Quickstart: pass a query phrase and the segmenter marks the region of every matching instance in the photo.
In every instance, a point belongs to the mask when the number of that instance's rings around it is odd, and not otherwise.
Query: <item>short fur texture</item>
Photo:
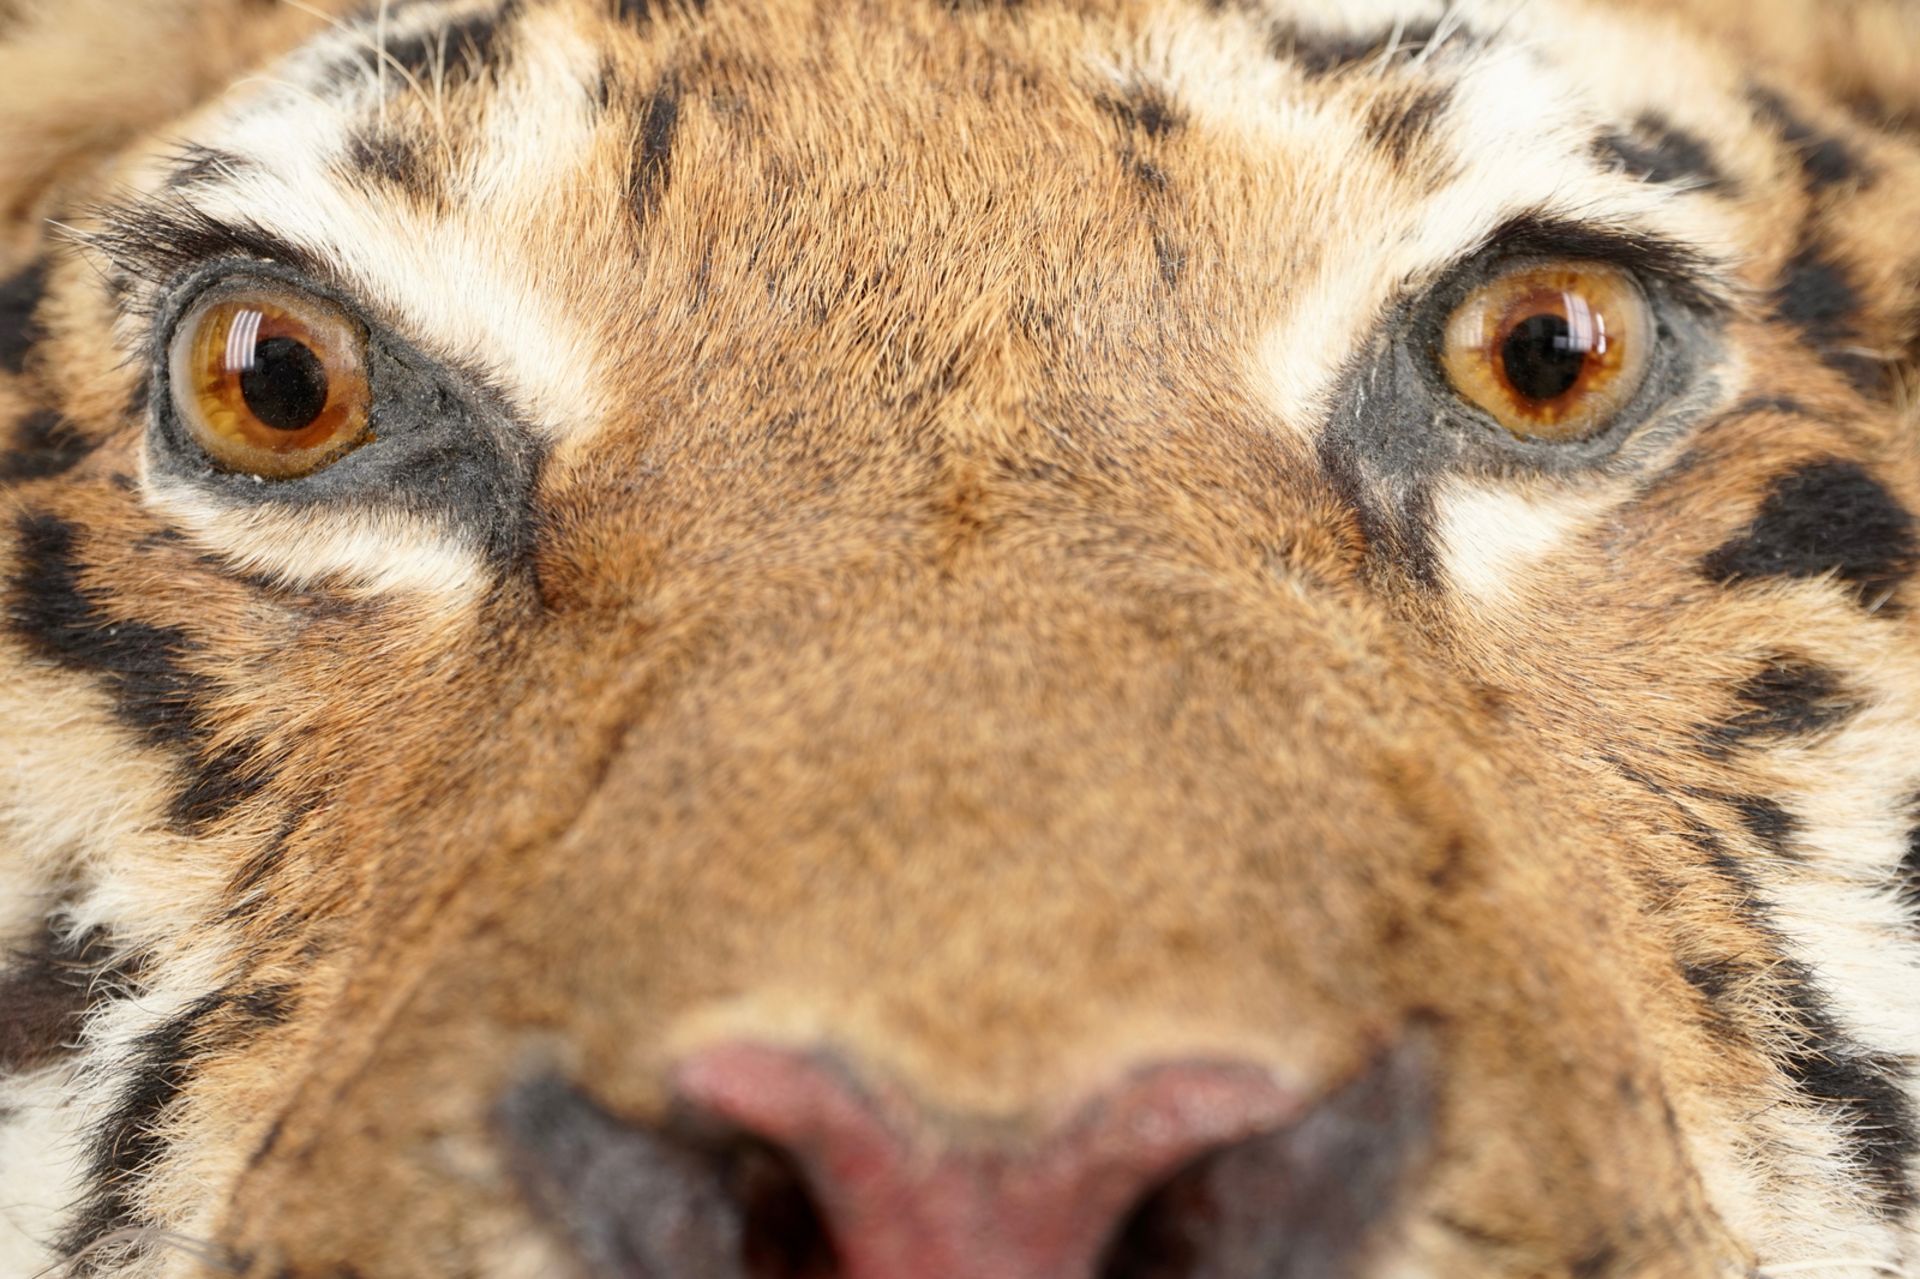
[[[1037,1130],[1127,1063],[1221,1054],[1325,1094],[1410,1033],[1432,1039],[1435,1099],[1428,1164],[1395,1205],[1370,1276],[1619,1278],[1920,1275],[1920,425],[1920,14],[1902,0],[1628,3],[1382,0],[409,0],[357,7],[220,0],[14,0],[0,10],[0,1275],[486,1277],[573,1275],[578,1264],[514,1187],[491,1115],[516,1079],[558,1071],[612,1115],[657,1114],[675,1055],[728,1037],[832,1047],[970,1134]],[[382,438],[304,487],[239,483],[169,454],[159,349],[195,282],[234,269],[278,272],[353,306],[410,371],[427,449],[403,467]],[[1664,315],[1662,382],[1630,432],[1582,452],[1502,444],[1431,376],[1432,311],[1487,262],[1572,252],[1639,271]]]

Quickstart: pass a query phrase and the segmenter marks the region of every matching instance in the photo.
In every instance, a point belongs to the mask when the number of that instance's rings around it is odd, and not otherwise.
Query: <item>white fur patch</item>
[[[1879,1056],[1914,1067],[1920,1056],[1920,931],[1895,889],[1913,818],[1911,801],[1920,788],[1920,712],[1912,702],[1918,671],[1889,669],[1866,710],[1828,739],[1806,748],[1783,747],[1774,758],[1793,761],[1783,774],[1820,783],[1775,794],[1799,823],[1793,844],[1804,860],[1773,867],[1763,880],[1771,920],[1788,941],[1791,952],[1815,975],[1835,1022],[1847,1038]],[[1823,1221],[1775,1220],[1771,1233],[1797,1239],[1802,1252],[1845,1250],[1898,1272],[1908,1249],[1920,1243],[1913,1226],[1862,1220],[1863,1214],[1834,1210]],[[1920,1082],[1910,1076],[1903,1081],[1910,1103],[1920,1111]],[[1837,1202],[1848,1202],[1841,1169],[1832,1169]]]
[[[14,1077],[0,1076],[0,1274],[13,1279],[30,1279],[56,1260],[48,1245],[61,1233],[67,1211],[80,1192],[80,1140],[71,1103],[71,1082],[63,1068],[54,1068]]]
[[[1490,607],[1508,604],[1523,596],[1532,570],[1569,542],[1598,513],[1612,504],[1604,492],[1588,491],[1557,495],[1530,495],[1498,488],[1455,485],[1446,487],[1435,500],[1440,558],[1448,584],[1471,604]]]
[[[458,533],[432,521],[393,510],[291,511],[268,506],[241,507],[215,501],[187,486],[148,475],[144,488],[150,505],[201,545],[241,572],[258,574],[295,589],[321,584],[380,593],[412,593],[432,597],[444,606],[464,606],[476,601],[490,576],[481,553]]]

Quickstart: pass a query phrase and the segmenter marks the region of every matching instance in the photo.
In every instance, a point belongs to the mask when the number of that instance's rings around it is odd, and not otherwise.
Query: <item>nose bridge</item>
[[[914,825],[888,833],[909,843],[989,827],[1005,842],[1043,836],[1067,815],[1122,825],[1140,802],[1184,772],[1250,765],[1255,755],[1293,771],[1310,771],[1318,758],[1346,754],[1359,764],[1375,752],[1362,739],[1368,702],[1382,700],[1394,660],[1342,602],[1315,597],[1281,575],[1242,566],[1236,579],[1146,536],[1106,535],[1061,548],[1069,535],[1035,521],[1022,529],[985,534],[963,555],[948,540],[923,562],[859,562],[767,588],[729,584],[708,625],[708,647],[648,689],[620,768],[640,774],[672,762],[689,778],[735,776],[759,791],[791,791],[783,816],[789,843],[805,837],[813,796],[861,797],[862,803],[832,805],[841,816],[882,827],[910,808]],[[919,820],[936,814],[949,823],[937,831]],[[1223,775],[1215,789],[1224,800],[1234,779]]]
[[[1038,1078],[1087,1077],[1110,1041],[1269,1056],[1284,1026],[1288,1058],[1339,1058],[1346,1045],[1316,1042],[1316,1023],[1364,1022],[1383,970],[1357,961],[1397,903],[1365,886],[1405,863],[1438,858],[1458,812],[1436,816],[1395,788],[1396,747],[1373,740],[1357,666],[1369,658],[1346,605],[1275,576],[1265,597],[1166,554],[1159,562],[1078,564],[990,545],[965,565],[872,589],[855,579],[797,609],[730,613],[722,638],[649,691],[599,792],[555,854],[568,916],[606,937],[648,936],[645,955],[618,978],[697,1000],[679,1009],[723,1018],[720,1034],[759,1024],[794,1042],[837,1034],[907,1078],[936,1075],[952,1104],[1003,1113],[1029,1104]],[[605,961],[618,968],[633,956],[608,940]],[[1383,653],[1372,679],[1390,685]]]
[[[406,1133],[447,1104],[466,1121],[510,1088],[527,1037],[540,1065],[622,1122],[657,1117],[690,1090],[675,1067],[718,1044],[767,1042],[790,1054],[830,1049],[870,1081],[897,1081],[925,1112],[977,1120],[1044,1143],[1059,1116],[1133,1068],[1169,1061],[1240,1061],[1323,1099],[1424,1008],[1456,1013],[1435,1078],[1437,1130],[1495,1118],[1516,1135],[1484,1175],[1524,1181],[1537,1161],[1583,1188],[1610,1133],[1596,1120],[1619,1082],[1598,1068],[1568,1079],[1520,1074],[1514,1062],[1558,1063],[1558,1036],[1632,1037],[1587,963],[1540,966],[1567,949],[1549,921],[1510,906],[1560,900],[1550,874],[1511,894],[1478,865],[1503,846],[1548,866],[1554,850],[1519,844],[1501,792],[1448,759],[1469,754],[1460,727],[1423,709],[1437,677],[1394,648],[1383,620],[1353,599],[1276,574],[1226,576],[1194,555],[1121,556],[1091,537],[1072,550],[1003,533],[948,561],[896,562],[891,576],[816,577],[806,589],[713,591],[709,618],[674,633],[672,651],[604,625],[594,661],[649,670],[630,699],[600,710],[624,727],[550,844],[498,850],[465,880],[487,891],[453,895],[447,947],[350,1095]],[[1093,1227],[969,1271],[957,1240],[1030,1204],[1095,1201],[1091,1169],[1119,1169],[1136,1197],[1163,1167],[1081,1160],[1061,1179],[1005,1186],[972,1164],[929,1182],[896,1159],[882,1167],[925,1229],[905,1235],[875,1219],[851,1279],[1114,1279],[1089,1259]],[[1290,1145],[1195,1173],[1180,1189],[1210,1203],[1292,1176]],[[621,1138],[601,1147],[623,1184],[661,1171],[709,1185],[709,1164],[685,1165]],[[444,1084],[450,1027],[488,1064],[490,1087],[449,1097]],[[707,1107],[770,1139],[809,1102],[769,1115],[741,1111],[707,1091]],[[1144,1248],[1179,1251],[1188,1216],[1143,1216]],[[948,1270],[915,1270],[901,1253],[931,1239],[950,1249]],[[555,691],[636,686],[579,671],[575,650]],[[714,1190],[688,1209],[734,1221],[738,1201]],[[1365,1206],[1300,1197],[1301,1223]],[[1111,1192],[1091,1219],[1124,1230],[1125,1195]],[[1245,1257],[1282,1255],[1249,1214]],[[627,1234],[613,1233],[608,1274],[630,1274]],[[584,1192],[569,1181],[544,1202],[563,1216]],[[1165,1274],[1287,1274],[1169,1264]],[[1184,1150],[1222,1135],[1190,1124]],[[857,1120],[823,1138],[843,1152]],[[559,716],[530,716],[549,741]],[[1583,1105],[1545,1104],[1576,1088]]]

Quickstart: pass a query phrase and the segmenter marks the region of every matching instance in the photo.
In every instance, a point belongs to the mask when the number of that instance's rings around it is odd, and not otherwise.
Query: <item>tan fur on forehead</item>
[[[1876,122],[1912,126],[1920,112],[1920,16],[1906,0],[1850,0],[1834,5],[1811,0],[1762,0],[1744,5],[1720,0],[1684,0],[1680,5],[1643,5],[1634,0],[1635,7],[1656,8],[1667,14],[1678,11],[1779,73],[1791,74],[1821,88],[1839,103]]]
[[[261,60],[284,49],[320,25],[328,11],[346,11],[348,0],[323,0],[311,5],[263,5],[247,0],[151,0],[132,6],[109,0],[19,0],[7,9],[5,42],[0,42],[0,82],[6,83],[9,108],[0,127],[0,217],[5,220],[7,252],[25,253],[39,236],[39,218],[55,213],[63,198],[81,190],[88,171],[134,137],[186,113]]]
[[[927,1152],[1028,1148],[1135,1069],[1171,1060],[1247,1062],[1299,1097],[1323,1097],[1410,1041],[1431,1051],[1432,1131],[1370,1247],[1380,1275],[1619,1278],[1907,1275],[1920,1263],[1920,550],[1912,388],[1920,320],[1914,13],[1894,1],[1647,4],[839,0],[410,0],[371,5],[21,0],[0,13],[0,1275],[58,1264],[114,1279],[573,1275],[583,1264],[516,1189],[497,1119],[505,1091],[550,1072],[636,1126],[671,1109],[673,1063],[734,1041],[836,1052],[864,1084],[911,1099]],[[300,281],[353,310],[412,395],[337,472],[380,484],[270,488],[183,462],[152,367],[175,314],[215,262]],[[1670,392],[1614,452],[1578,464],[1477,436],[1448,460],[1415,445],[1471,429],[1431,365],[1431,325],[1492,255],[1553,252],[1638,270],[1664,327]],[[380,461],[436,421],[470,431],[404,469]]]

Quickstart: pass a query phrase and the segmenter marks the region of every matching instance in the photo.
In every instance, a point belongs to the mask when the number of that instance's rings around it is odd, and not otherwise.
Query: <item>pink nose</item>
[[[814,1189],[847,1279],[1053,1279],[1094,1274],[1099,1255],[1128,1211],[1157,1183],[1203,1154],[1288,1122],[1299,1113],[1298,1103],[1258,1070],[1233,1065],[1170,1065],[1140,1075],[1099,1100],[1055,1137],[1016,1155],[997,1150],[936,1152],[915,1147],[915,1113],[901,1101],[858,1088],[827,1060],[770,1048],[732,1045],[708,1052],[685,1064],[678,1077],[682,1095],[695,1106],[790,1153]]]
[[[1393,1054],[1339,1093],[1307,1105],[1254,1066],[1213,1062],[1173,1063],[1137,1071],[1037,1141],[956,1141],[896,1092],[864,1085],[826,1055],[732,1043],[682,1061],[673,1080],[679,1104],[670,1123],[653,1129],[617,1120],[566,1084],[547,1078],[519,1088],[500,1108],[516,1171],[534,1206],[565,1231],[594,1275],[620,1279],[1282,1279],[1351,1275],[1411,1155],[1423,1142],[1428,1116],[1424,1074]]]

